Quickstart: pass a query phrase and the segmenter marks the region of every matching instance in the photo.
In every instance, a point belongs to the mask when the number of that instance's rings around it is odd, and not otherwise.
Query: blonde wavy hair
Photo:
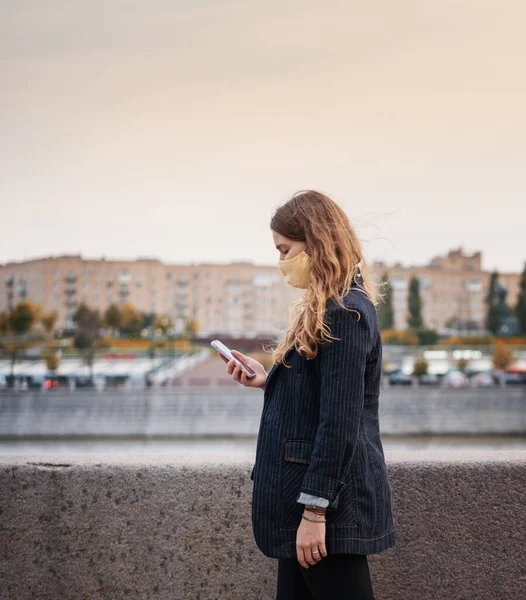
[[[362,276],[362,286],[372,303],[376,305],[382,296],[382,282],[375,282],[369,273],[359,240],[344,210],[334,201],[323,193],[312,190],[302,190],[297,192],[283,205],[277,208],[270,222],[270,229],[292,240],[305,241],[311,258],[311,272],[309,284],[302,295],[289,305],[289,324],[278,344],[264,349],[271,351],[274,362],[281,362],[288,367],[284,360],[286,353],[293,347],[308,359],[314,358],[318,350],[318,343],[338,338],[328,337],[330,332],[324,320],[327,301],[332,298],[344,309],[356,312],[360,318],[359,312],[354,309],[347,309],[343,304],[343,298],[349,290],[359,269]]]

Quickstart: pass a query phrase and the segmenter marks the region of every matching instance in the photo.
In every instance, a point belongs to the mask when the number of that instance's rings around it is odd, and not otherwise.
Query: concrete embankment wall
[[[81,391],[70,392],[61,390],[49,392],[0,393],[0,438],[92,436],[139,436],[143,437],[205,435],[257,435],[263,403],[263,391],[257,390],[217,387],[213,388],[166,388],[136,391],[130,390],[95,392]],[[381,433],[391,435],[436,434],[475,434],[526,435],[526,388],[439,389],[422,387],[418,388],[385,388],[381,391],[379,408]]]
[[[251,455],[154,455],[47,455],[43,457],[36,455],[13,455],[0,457],[0,600],[80,600],[97,599],[274,600],[277,560],[263,556],[254,542],[251,525]],[[392,490],[397,546],[368,558],[377,600],[523,600],[526,596],[525,495],[526,483],[526,451],[449,451],[417,453],[393,451],[386,457]]]

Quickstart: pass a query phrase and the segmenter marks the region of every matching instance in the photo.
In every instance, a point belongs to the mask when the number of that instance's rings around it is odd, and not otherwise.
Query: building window
[[[482,290],[482,284],[481,280],[469,280],[465,281],[465,286],[468,290],[473,291],[477,291],[477,292]]]

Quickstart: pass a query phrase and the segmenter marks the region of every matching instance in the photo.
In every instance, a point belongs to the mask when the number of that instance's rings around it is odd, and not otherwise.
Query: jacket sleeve
[[[319,343],[318,358],[320,383],[319,410],[319,420],[310,462],[299,491],[323,497],[329,500],[328,510],[337,508],[338,496],[343,486],[346,473],[350,466],[356,445],[364,401],[365,373],[367,357],[372,347],[372,331],[365,311],[354,306],[348,307],[359,311],[360,317],[354,312],[336,305],[325,313],[331,336],[339,339]]]

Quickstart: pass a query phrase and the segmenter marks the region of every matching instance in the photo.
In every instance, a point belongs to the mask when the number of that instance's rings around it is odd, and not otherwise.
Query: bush
[[[414,333],[418,338],[420,345],[435,345],[439,337],[437,330],[426,328],[420,328],[415,330],[414,329]]]
[[[460,371],[465,372],[470,361],[469,359],[465,358],[459,358],[456,362],[457,367]]]
[[[502,341],[498,341],[495,345],[494,351],[492,359],[493,365],[496,369],[501,369],[503,370],[510,366],[514,361],[513,353]]]
[[[494,337],[485,335],[487,336],[453,336],[446,338],[440,342],[441,345],[445,345],[460,346],[465,345],[469,346],[478,345],[490,345],[494,343]]]
[[[412,330],[394,330],[384,330],[381,332],[382,342],[383,344],[402,345],[419,345],[419,339]]]
[[[508,345],[522,345],[526,346],[526,337],[513,336],[513,337],[500,338],[496,338],[495,342],[502,342]]]
[[[413,373],[411,373],[415,376],[419,376],[427,374],[428,370],[428,363],[425,359],[421,358],[420,359],[416,359],[414,362],[413,369]]]

